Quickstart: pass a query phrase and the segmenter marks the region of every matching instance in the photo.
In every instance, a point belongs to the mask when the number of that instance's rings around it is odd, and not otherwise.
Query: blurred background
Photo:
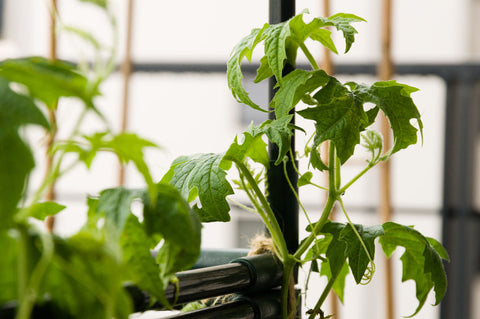
[[[426,235],[442,240],[453,260],[448,266],[449,289],[441,307],[425,306],[416,318],[425,319],[449,318],[480,319],[480,250],[479,246],[480,168],[479,110],[480,102],[480,0],[400,0],[392,2],[391,54],[396,72],[395,79],[421,89],[413,97],[421,113],[424,126],[424,142],[393,156],[391,164],[391,203],[393,220],[414,226]],[[106,114],[112,127],[120,131],[125,124],[126,129],[157,143],[163,149],[149,151],[147,158],[156,180],[164,174],[174,157],[202,152],[222,152],[251,121],[260,122],[265,119],[231,98],[226,82],[226,62],[234,45],[252,29],[268,21],[270,1],[248,0],[181,0],[169,1],[147,0],[133,1],[129,10],[129,0],[111,0],[111,10],[117,21],[118,69],[103,85],[96,105]],[[332,56],[336,73],[341,79],[369,83],[376,81],[377,66],[382,58],[381,42],[383,26],[382,0],[331,0],[329,13],[346,12],[363,17],[368,22],[355,25],[359,32],[350,53]],[[49,54],[51,0],[2,0],[0,15],[1,26],[0,58]],[[85,220],[86,196],[119,184],[119,168],[114,158],[106,155],[94,162],[90,171],[80,167],[57,183],[56,200],[68,206],[56,219],[55,232],[61,235],[73,234]],[[338,318],[386,318],[385,281],[383,256],[377,254],[377,271],[370,286],[356,286],[353,279],[348,276],[344,305],[331,304],[327,307],[337,307]],[[233,210],[231,223],[204,225],[203,246],[207,248],[248,248],[250,237],[264,230],[261,221],[252,214]],[[382,222],[378,212],[382,187],[379,170],[375,170],[360,180],[345,196],[344,202],[353,222],[373,224]],[[114,35],[107,19],[94,5],[77,0],[56,0],[60,22],[90,31],[108,46],[115,45]],[[394,318],[412,314],[417,306],[414,282],[401,283],[401,252],[397,252],[393,266]],[[72,36],[58,32],[56,53],[58,58],[73,61],[90,60],[92,53]],[[301,200],[315,215],[321,211],[324,195],[313,190],[301,188]],[[37,153],[37,165],[32,184],[38,183],[43,175],[42,132],[32,132],[32,145]],[[73,114],[81,109],[73,100],[59,107],[60,139]],[[252,85],[253,72],[245,83],[255,102],[268,104],[267,84]],[[312,16],[325,15],[323,0],[296,0],[297,13],[308,7]],[[127,167],[123,184],[134,187],[143,187],[143,179]],[[345,178],[361,170],[365,159],[356,157],[346,165]],[[320,292],[323,279],[311,281],[309,304]],[[320,63],[326,58],[321,47],[311,47]],[[334,33],[339,52],[343,52],[341,34]],[[131,66],[131,72],[122,72],[121,64]],[[98,124],[93,119],[89,124],[93,131]],[[301,219],[301,237],[307,223]],[[122,118],[124,105],[128,107],[127,117]],[[434,303],[433,292],[426,303]],[[306,277],[300,270],[300,283]],[[132,41],[127,41],[129,28]]]

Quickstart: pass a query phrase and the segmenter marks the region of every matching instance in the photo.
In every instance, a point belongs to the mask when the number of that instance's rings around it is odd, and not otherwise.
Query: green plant
[[[422,123],[419,112],[410,96],[417,88],[392,81],[377,82],[371,85],[348,82],[343,84],[320,69],[306,45],[306,40],[314,40],[337,54],[328,26],[341,31],[345,39],[345,52],[349,51],[357,32],[351,23],[365,21],[352,14],[337,14],[328,18],[314,18],[309,23],[304,22],[304,12],[283,23],[253,29],[250,34],[242,39],[233,50],[228,65],[228,84],[236,100],[262,112],[268,112],[251,100],[242,83],[244,77],[241,68],[242,59],[251,60],[253,50],[262,42],[264,50],[254,83],[275,77],[277,92],[268,106],[276,117],[257,126],[252,125],[221,154],[199,154],[177,158],[161,182],[171,184],[183,194],[203,222],[228,221],[230,208],[227,196],[235,193],[226,173],[234,166],[238,172],[237,186],[246,193],[250,201],[250,207],[230,200],[234,204],[256,213],[261,217],[272,238],[276,255],[284,265],[282,318],[290,318],[294,311],[288,308],[288,292],[294,267],[311,263],[312,270],[328,277],[328,283],[314,308],[309,310],[310,319],[323,314],[321,308],[328,292],[333,289],[342,299],[345,277],[350,270],[357,283],[369,283],[375,271],[375,250],[374,241],[378,238],[387,258],[399,246],[406,249],[401,258],[403,265],[403,281],[413,279],[416,284],[416,294],[419,304],[412,316],[418,313],[425,303],[428,294],[433,288],[438,305],[446,291],[447,282],[441,259],[448,259],[447,253],[438,241],[424,236],[412,227],[390,222],[379,225],[359,225],[351,223],[341,197],[361,177],[380,162],[388,160],[393,154],[417,142],[418,131],[422,132]],[[301,173],[295,166],[299,179],[298,186],[314,185],[327,193],[327,199],[320,218],[314,222],[299,202],[302,210],[309,222],[308,230],[311,234],[303,239],[295,252],[289,252],[278,222],[265,194],[260,189],[263,174],[258,174],[251,168],[260,166],[267,171],[270,166],[265,139],[278,146],[279,153],[273,165],[285,167],[293,156],[290,145],[294,130],[305,132],[303,128],[290,124],[294,113],[314,123],[315,132],[304,145],[304,155],[309,157],[309,169]],[[361,144],[371,155],[364,168],[351,181],[341,182],[341,168]],[[393,148],[384,151],[382,136],[371,128],[380,110],[388,118],[394,139]],[[285,75],[283,71],[286,65],[294,66],[299,48],[310,62],[312,70],[295,70]],[[325,188],[315,185],[311,180],[314,170],[327,171],[329,185]],[[349,221],[345,224],[333,222],[328,219],[336,202]],[[321,160],[321,144],[329,142],[328,161]],[[288,182],[298,200],[298,195],[285,173]]]
[[[93,68],[82,62],[78,66],[62,61],[51,61],[41,57],[29,57],[0,61],[0,238],[0,309],[9,306],[15,308],[17,319],[29,319],[34,308],[52,304],[58,318],[127,318],[133,311],[132,301],[125,288],[125,283],[131,283],[146,291],[155,299],[168,305],[164,293],[165,286],[176,272],[191,267],[198,257],[200,246],[200,222],[178,191],[171,186],[154,182],[144,158],[144,148],[157,146],[131,132],[114,133],[96,103],[101,85],[114,66],[115,44],[107,49],[107,59],[101,58],[105,48],[93,35],[74,27],[63,28],[82,39],[93,48],[96,58]],[[79,165],[90,168],[98,154],[106,152],[114,153],[122,163],[132,163],[145,180],[146,189],[111,188],[103,191],[97,196],[88,197],[88,221],[77,234],[64,238],[41,230],[35,220],[42,220],[65,209],[64,205],[51,201],[42,201],[43,194],[50,185]],[[30,174],[35,166],[35,159],[28,144],[30,127],[36,126],[48,132],[54,131],[64,123],[51,121],[44,115],[47,111],[73,107],[65,98],[74,99],[82,102],[71,131],[65,139],[58,138],[49,151],[54,163],[47,172],[44,179],[35,190],[28,191]],[[109,10],[107,1],[81,0],[94,5],[104,12],[114,28],[115,21]],[[93,116],[103,124],[99,131],[85,131],[84,123]],[[131,206],[134,201],[142,203],[143,221],[131,212]],[[155,260],[150,251],[161,243]]]

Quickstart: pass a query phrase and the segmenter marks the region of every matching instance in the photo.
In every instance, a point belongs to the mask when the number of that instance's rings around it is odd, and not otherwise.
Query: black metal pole
[[[279,150],[276,144],[269,143],[269,148],[270,167],[267,173],[268,200],[276,216],[284,235],[289,252],[294,253],[298,247],[299,234],[298,211],[298,202],[287,181],[284,172],[283,163],[277,166],[274,163],[278,156]],[[287,20],[295,15],[295,0],[270,0],[269,19],[271,24],[279,23]],[[287,174],[292,184],[296,186],[298,178],[292,164],[295,159],[289,155],[289,160],[287,164]],[[275,93],[275,80],[272,76],[270,80],[269,91],[269,100],[272,99]],[[287,64],[284,69],[283,74],[287,74],[293,70],[294,66]],[[291,142],[292,154],[295,154],[295,139],[293,135]],[[269,115],[269,119],[275,119],[275,115],[273,111]],[[294,117],[292,121],[294,124]]]

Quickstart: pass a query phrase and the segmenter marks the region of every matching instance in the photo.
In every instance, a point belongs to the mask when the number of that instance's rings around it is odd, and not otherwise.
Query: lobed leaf
[[[356,229],[367,249],[368,255],[359,239],[353,230],[352,225],[347,224],[341,232],[340,239],[346,242],[346,249],[345,253],[348,258],[350,268],[357,284],[361,283],[363,277],[371,259],[373,262],[375,253],[375,247],[374,242],[376,238],[383,235],[384,233],[382,226],[367,226],[355,224]]]
[[[21,198],[24,192],[27,178],[34,166],[34,160],[31,152],[27,145],[22,140],[16,131],[11,131],[0,135],[0,221],[1,219],[0,228],[8,228],[16,211],[17,205]]]
[[[439,243],[435,241],[434,246],[429,243],[432,241],[426,238],[419,232],[410,227],[401,225],[392,222],[388,222],[381,225],[386,233],[380,239],[380,243],[387,257],[391,256],[396,247],[400,246],[405,248],[405,251],[401,257],[403,268],[402,281],[414,280],[416,287],[416,296],[419,303],[415,311],[411,316],[416,315],[421,309],[426,301],[429,292],[433,288],[435,292],[436,306],[440,302],[446,292],[447,281],[441,260],[448,256],[443,248],[439,248]]]
[[[221,221],[229,221],[230,217],[229,213],[230,209],[225,197],[233,193],[233,189],[225,177],[226,173],[221,167],[222,160],[224,154],[210,154],[198,154],[190,156],[183,156],[175,159],[166,175],[163,177],[162,182],[171,184],[190,202],[198,197],[202,206],[201,208],[195,205],[195,210],[199,215],[202,222]]]
[[[420,118],[420,114],[410,95],[419,89],[407,85],[398,83],[394,81],[375,82],[370,88],[365,88],[359,92],[365,102],[370,102],[375,104],[382,110],[389,120],[393,134],[394,140],[394,144],[388,155],[391,155],[402,149],[406,148],[410,145],[417,143],[417,129],[411,123],[412,118],[416,120],[421,134],[423,134],[423,125]]]
[[[298,69],[291,72],[283,78],[282,84],[272,100],[270,104],[270,108],[275,109],[275,114],[278,119],[288,115],[290,110],[293,109],[304,96],[325,85],[329,82],[330,78],[323,70],[311,71],[307,71]]]
[[[234,142],[230,146],[224,156],[220,165],[224,170],[228,170],[230,167],[230,162],[243,163],[247,157],[262,165],[267,168],[269,167],[269,160],[266,143],[262,139],[264,132],[256,127],[252,123],[243,134],[243,140],[240,144],[237,137],[235,137]]]
[[[132,162],[143,177],[149,189],[150,194],[154,199],[155,195],[155,184],[152,177],[145,159],[144,149],[149,147],[158,148],[156,144],[148,140],[141,138],[133,133],[125,132],[112,136],[106,132],[102,132],[87,136],[82,137],[89,143],[86,147],[83,142],[69,141],[57,144],[54,149],[56,151],[61,150],[64,152],[77,153],[78,159],[82,162],[89,168],[98,151],[107,151],[115,153],[122,163],[127,163]]]
[[[109,316],[126,319],[133,310],[132,302],[123,287],[124,281],[130,279],[126,274],[123,262],[118,256],[117,246],[98,238],[93,234],[83,230],[68,239],[54,238],[55,252],[53,256],[39,293],[40,299],[39,303],[45,300],[53,302],[59,309],[56,313],[63,318],[74,318],[86,316],[90,318],[105,318]]]
[[[44,220],[46,217],[54,215],[58,213],[67,207],[51,201],[46,201],[48,202],[43,202],[37,203],[25,208],[20,209],[15,217],[18,221],[26,219],[28,217],[32,217],[39,220]]]
[[[191,215],[192,212],[188,204],[177,189],[168,184],[159,183],[157,186],[157,199],[153,204],[146,195],[143,199],[144,203],[144,209],[143,213],[144,221],[143,223],[147,234],[151,236],[157,233],[161,234],[166,241],[172,241],[177,245],[194,252],[199,252],[200,240],[198,231],[201,226],[197,218],[192,218]]]
[[[352,156],[356,145],[360,143],[360,133],[364,128],[368,121],[368,117],[361,103],[337,80],[332,78],[327,85],[318,91],[313,97],[319,102],[316,107],[304,109],[297,112],[304,118],[314,120],[316,132],[312,149],[320,145],[323,141],[331,140],[335,145],[336,150],[342,164]]]
[[[282,75],[285,62],[287,59],[287,52],[286,45],[287,39],[290,35],[290,30],[289,21],[287,21],[282,23],[271,25],[264,31],[264,47],[265,55],[267,58],[268,63],[272,71],[278,82],[282,82]]]
[[[108,224],[114,226],[114,234],[118,236],[124,231],[125,224],[131,213],[131,206],[133,201],[139,198],[143,195],[143,191],[129,189],[122,187],[118,187],[116,188],[108,189],[101,192],[98,201],[95,205],[95,211],[105,217]]]
[[[277,145],[279,149],[279,153],[274,165],[279,165],[287,154],[291,148],[291,139],[293,135],[292,128],[290,123],[292,119],[293,115],[289,115],[275,120],[268,120],[261,124],[259,128],[268,137],[269,141]]]
[[[80,1],[90,3],[98,6],[102,8],[106,9],[108,4],[108,0],[78,0]]]
[[[159,265],[161,271],[161,275],[166,278],[169,278],[177,272],[191,268],[195,263],[200,255],[201,229],[201,224],[197,214],[190,212],[190,218],[192,227],[192,231],[190,234],[190,241],[185,246],[175,241],[166,241],[157,253],[156,260]]]
[[[260,41],[262,39],[263,33],[269,25],[265,24],[262,29],[253,29],[249,36],[245,37],[235,46],[227,63],[227,82],[234,98],[240,103],[244,103],[257,110],[264,112],[266,111],[253,102],[244,88],[241,80],[244,78],[241,68],[241,63],[244,57],[250,60],[254,48]]]
[[[165,295],[164,290],[166,286],[166,279],[159,276],[159,269],[155,260],[150,251],[149,239],[138,219],[134,215],[130,214],[125,223],[124,229],[120,238],[120,242],[123,253],[123,258],[128,270],[128,274],[137,285],[140,288],[148,292],[164,305],[168,305]]]
[[[329,21],[331,21],[338,31],[342,31],[346,44],[345,53],[347,53],[350,49],[355,40],[355,34],[359,32],[350,24],[356,22],[367,22],[362,18],[352,14],[338,13],[328,18]]]
[[[48,129],[49,128],[49,124],[45,117],[31,98],[17,93],[10,89],[9,82],[4,79],[0,78],[0,135],[5,134],[14,130],[16,131],[18,128],[28,124],[35,124]]]
[[[41,57],[27,57],[29,58],[9,59],[0,62],[0,76],[7,79],[12,82],[16,82],[25,85],[32,96],[41,100],[49,107],[53,107],[56,101],[61,97],[76,97],[82,100],[89,108],[94,108],[92,98],[99,93],[95,87],[90,85],[87,79],[76,71],[74,65],[63,61],[51,61]]]

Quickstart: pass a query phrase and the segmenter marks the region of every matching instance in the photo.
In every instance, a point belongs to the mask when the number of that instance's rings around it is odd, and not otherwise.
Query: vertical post
[[[298,203],[285,178],[283,164],[275,166],[274,163],[279,153],[278,146],[270,142],[268,147],[270,162],[270,167],[267,173],[268,200],[274,212],[282,230],[289,252],[293,253],[297,250],[298,246],[299,227],[298,220]],[[271,24],[279,23],[287,20],[295,15],[295,0],[270,0],[269,19]],[[288,176],[293,185],[296,185],[298,177],[293,167],[292,161],[295,159],[289,155],[289,160],[287,164],[287,170]],[[272,99],[276,91],[274,88],[276,80],[272,77],[270,81],[269,90],[269,100]],[[283,71],[284,75],[292,71],[295,67],[287,64]],[[292,136],[291,145],[293,157],[295,153],[295,145],[294,136]],[[272,111],[269,115],[269,119],[275,119],[275,115]]]
[[[127,28],[126,32],[125,55],[124,60],[122,65],[123,81],[123,89],[121,121],[121,127],[120,129],[122,133],[127,129],[128,125],[128,113],[129,101],[130,79],[132,70],[131,51],[132,36],[133,14],[133,0],[128,0],[127,15]],[[125,184],[125,167],[119,162],[118,181],[119,186]]]
[[[445,297],[441,304],[441,318],[476,318],[472,311],[472,306],[474,302],[472,283],[478,272],[480,260],[478,250],[480,221],[478,212],[475,207],[475,165],[478,160],[476,152],[478,139],[478,129],[480,125],[480,93],[478,79],[468,72],[462,72],[460,76],[447,78],[447,86],[444,159],[443,205],[442,209],[443,219],[443,243],[450,255],[451,261],[445,265],[449,284]]]
[[[392,26],[392,0],[383,0],[382,17],[381,59],[378,70],[378,75],[381,80],[387,80],[391,79],[394,73],[391,50]],[[392,216],[391,197],[391,168],[389,162],[383,162],[379,164],[380,172],[380,203],[379,212],[382,222],[390,221]],[[385,287],[386,319],[394,319],[394,303],[392,273],[392,265],[390,259],[385,259]],[[381,122],[381,130],[384,141],[384,149],[389,150],[392,144],[389,126],[387,118],[382,115]]]
[[[50,149],[51,149],[55,140],[57,131],[56,111],[57,105],[49,106],[48,116],[51,127],[51,131],[47,134],[46,151],[46,167],[45,174],[49,175],[52,168],[53,162],[53,157],[50,153]],[[50,17],[50,25],[49,36],[50,40],[49,45],[49,58],[54,61],[57,57],[57,49],[56,26],[57,4],[57,0],[51,0]],[[55,191],[55,184],[53,181],[48,187],[45,196],[45,200],[50,201],[54,201],[56,196]],[[45,221],[46,227],[48,232],[53,232],[55,223],[55,216],[48,216]]]

